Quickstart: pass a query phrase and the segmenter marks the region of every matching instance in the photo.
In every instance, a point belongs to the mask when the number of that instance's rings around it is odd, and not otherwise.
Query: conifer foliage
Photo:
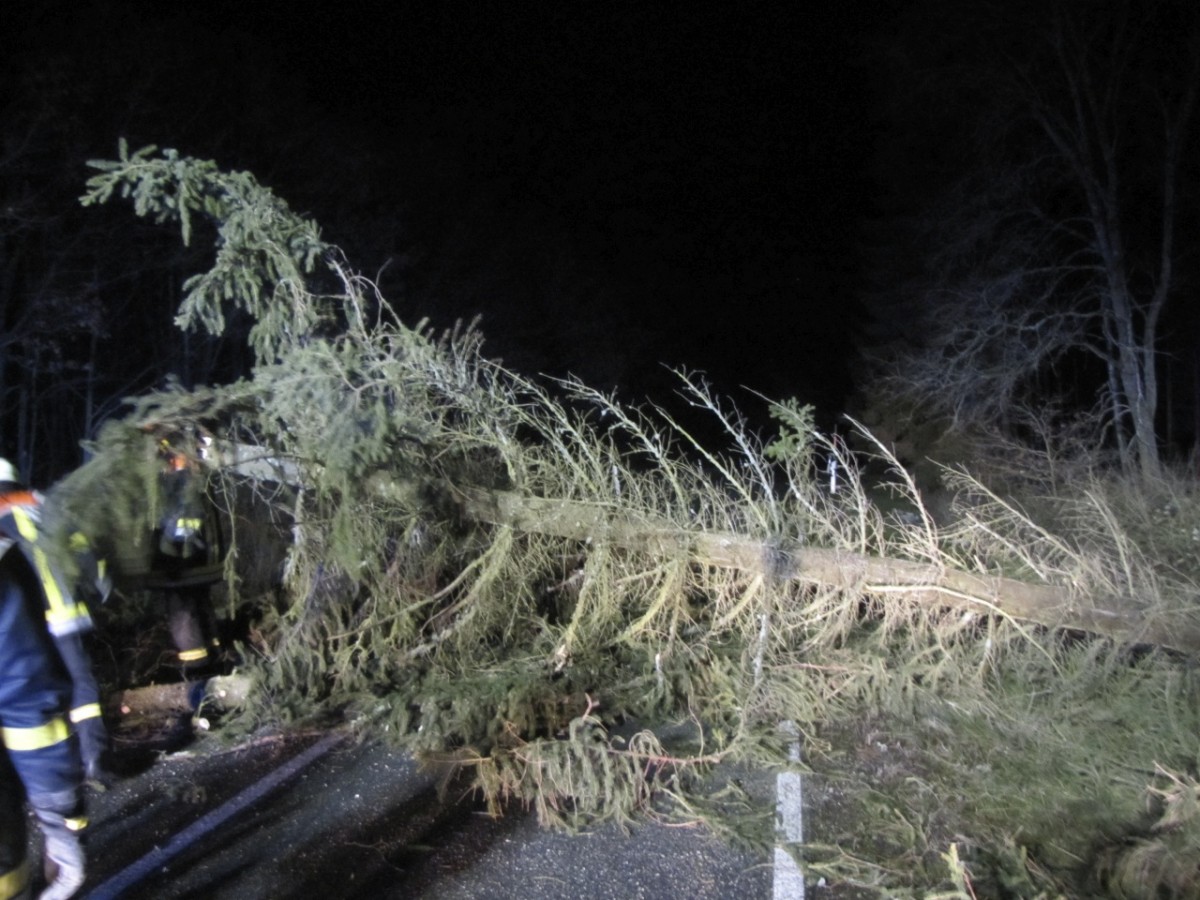
[[[1193,625],[1195,584],[1153,566],[1092,489],[1079,503],[1057,496],[1056,521],[1087,524],[1078,539],[1051,532],[965,475],[960,530],[948,533],[925,511],[914,481],[896,468],[904,515],[886,516],[844,445],[813,430],[811,411],[792,401],[774,405],[780,434],[765,442],[695,374],[678,372],[682,398],[715,418],[729,438],[726,451],[704,446],[663,407],[632,408],[578,381],[543,383],[512,373],[482,354],[482,335],[469,325],[442,335],[400,322],[384,299],[299,217],[251,176],[150,147],[131,153],[122,145],[117,160],[96,163],[84,203],[130,197],[137,213],[179,226],[184,241],[211,227],[217,248],[212,270],[189,278],[177,323],[220,332],[232,307],[251,314],[258,366],[244,382],[146,396],[101,435],[91,461],[62,484],[61,507],[100,543],[137,546],[155,509],[154,460],[146,434],[164,427],[213,435],[218,453],[206,457],[216,497],[254,493],[289,537],[278,597],[251,596],[240,578],[256,546],[253,529],[233,528],[228,574],[232,604],[250,607],[256,624],[244,651],[256,689],[229,730],[272,727],[333,712],[420,755],[460,767],[497,812],[507,801],[531,805],[548,826],[634,819],[665,793],[693,812],[699,808],[691,775],[722,759],[783,763],[781,721],[797,727],[812,765],[821,761],[827,731],[872,717],[904,724],[914,745],[940,748],[936,762],[913,753],[897,799],[827,871],[846,881],[924,890],[1011,868],[1048,891],[1118,829],[1143,827],[1145,798],[1129,772],[1157,771],[1153,795],[1166,803],[1195,796],[1190,777],[1200,713],[1170,659],[1152,652],[1127,665],[1119,645],[1016,620],[993,601],[936,585],[940,571],[1004,575],[1063,590],[1089,607],[1116,596],[1141,598],[1137,614]],[[1106,849],[1096,877],[1116,882],[1166,846],[1158,841],[1136,859]],[[1195,842],[1160,883],[1188,883]],[[1192,816],[1172,817],[1171,842],[1200,828]],[[1000,741],[1022,742],[1019,753],[992,755]],[[878,804],[884,786],[872,782],[860,796]],[[839,490],[817,478],[831,459]],[[1076,800],[1098,796],[1093,818]],[[754,819],[768,838],[770,808]],[[1079,834],[1061,833],[1068,815]]]
[[[201,327],[215,335],[224,332],[226,307],[246,310],[256,322],[249,338],[259,361],[273,361],[285,344],[311,334],[322,320],[324,309],[309,292],[308,280],[320,258],[334,249],[321,241],[316,223],[293,214],[286,203],[261,186],[251,173],[219,171],[215,163],[181,156],[170,148],[155,158],[157,147],[149,146],[130,153],[124,140],[120,142],[117,161],[92,161],[91,166],[101,172],[89,180],[83,205],[107,202],[114,193],[133,202],[135,213],[158,222],[177,221],[184,244],[190,244],[197,217],[216,227],[216,257],[211,268],[188,279],[183,285],[185,294],[175,321],[182,328]]]

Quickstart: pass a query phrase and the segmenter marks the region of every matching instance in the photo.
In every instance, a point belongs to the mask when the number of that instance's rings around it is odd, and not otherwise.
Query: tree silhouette
[[[1006,6],[971,20],[973,29],[943,34],[923,59],[915,48],[894,58],[917,87],[911,102],[937,101],[937,113],[923,112],[927,138],[943,141],[919,184],[928,191],[931,177],[941,183],[921,204],[908,232],[922,265],[902,290],[889,293],[913,313],[909,345],[892,356],[897,383],[927,406],[958,420],[1001,427],[1013,403],[1044,403],[1052,393],[1065,394],[1075,406],[1100,395],[1103,418],[1125,467],[1152,476],[1162,464],[1156,430],[1163,317],[1194,249],[1179,241],[1180,216],[1195,214],[1196,169],[1187,154],[1200,79],[1197,16],[1186,4],[1162,2],[1085,8],[1058,3],[1044,11]],[[1100,362],[1089,390],[1066,384],[1056,366],[1085,353]],[[926,14],[940,4],[923,4]]]

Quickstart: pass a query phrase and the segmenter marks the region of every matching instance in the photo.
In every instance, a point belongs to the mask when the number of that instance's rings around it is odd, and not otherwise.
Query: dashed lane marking
[[[802,788],[800,771],[784,771],[777,776],[776,829],[776,846],[774,852],[773,900],[804,900],[805,892],[803,873],[795,858],[785,845],[799,846],[803,842]],[[780,724],[781,730],[791,738],[789,749],[789,762],[797,764],[800,760],[799,732],[794,723],[786,721]]]

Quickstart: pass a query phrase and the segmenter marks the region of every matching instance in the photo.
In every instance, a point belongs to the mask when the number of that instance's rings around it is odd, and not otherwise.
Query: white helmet
[[[12,463],[5,459],[0,457],[0,482],[20,482],[19,477]]]

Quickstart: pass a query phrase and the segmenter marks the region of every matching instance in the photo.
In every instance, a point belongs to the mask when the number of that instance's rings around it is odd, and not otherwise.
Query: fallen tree
[[[955,568],[944,559],[930,562],[883,557],[834,548],[782,544],[779,540],[754,538],[734,533],[715,533],[680,528],[668,520],[644,516],[633,518],[620,507],[460,485],[449,485],[459,516],[471,521],[570,540],[611,544],[641,551],[659,559],[686,558],[697,565],[734,569],[760,579],[787,580],[873,595],[902,594],[910,600],[958,609],[968,614],[1010,617],[1051,629],[1086,632],[1128,644],[1147,644],[1187,654],[1200,651],[1200,615],[1186,608],[1173,616],[1117,595],[1104,604],[1071,584],[1042,584]],[[264,455],[262,448],[227,446],[222,453],[223,466],[253,480],[299,482],[297,466]],[[411,492],[414,487],[376,479],[374,488],[382,494]]]
[[[748,538],[742,535],[681,531],[670,524],[614,518],[611,508],[503,492],[463,491],[463,514],[477,521],[570,539],[612,542],[626,547],[639,547],[651,555],[666,558],[685,554],[697,564],[739,570],[757,578],[786,579],[872,595],[901,594],[911,600],[955,608],[970,614],[1008,616],[1053,629],[1079,630],[1133,644],[1144,643],[1186,653],[1200,652],[1200,619],[1195,616],[1178,616],[1179,621],[1162,621],[1146,615],[1126,599],[1122,607],[1119,599],[1106,609],[1069,586],[1046,585],[949,568],[946,564],[873,556],[837,549],[806,546],[781,547],[777,541]]]
[[[537,383],[486,359],[473,327],[438,336],[400,323],[369,282],[351,273],[333,248],[246,173],[223,174],[211,163],[123,150],[89,185],[92,202],[122,191],[134,197],[138,212],[180,222],[187,240],[189,216],[211,216],[218,228],[215,268],[190,280],[179,322],[220,331],[226,303],[256,317],[251,339],[259,360],[253,378],[237,384],[139,397],[125,418],[106,427],[89,462],[54,492],[66,515],[97,542],[138,543],[156,514],[155,459],[146,428],[203,429],[239,451],[212,466],[216,497],[252,492],[290,538],[278,593],[267,600],[240,595],[242,569],[255,552],[255,528],[235,528],[227,572],[230,603],[256,621],[243,649],[252,689],[225,729],[249,731],[335,712],[421,756],[463,766],[494,811],[513,801],[535,806],[544,824],[572,825],[644,815],[654,791],[666,791],[694,811],[687,774],[723,759],[784,763],[779,721],[795,722],[816,759],[827,727],[873,715],[923,724],[938,747],[975,732],[996,744],[1037,728],[1022,752],[1040,761],[1033,778],[1062,770],[1091,780],[1036,809],[1011,807],[1025,786],[993,790],[971,764],[953,768],[950,791],[973,796],[973,816],[929,837],[937,846],[964,833],[981,853],[1046,854],[1063,841],[1057,819],[1081,792],[1104,798],[1106,820],[1137,821],[1143,800],[1124,777],[1130,769],[1188,765],[1200,721],[1170,657],[1152,652],[1127,665],[1128,644],[1153,644],[1186,652],[1198,647],[1194,583],[1173,577],[1135,549],[1096,491],[1063,502],[1058,519],[1075,530],[1059,533],[966,479],[958,527],[945,532],[925,513],[917,487],[893,459],[893,489],[903,493],[915,517],[885,516],[845,446],[813,429],[810,411],[794,401],[772,404],[778,431],[764,441],[696,375],[679,372],[682,402],[715,418],[729,441],[720,451],[703,445],[664,407],[632,408],[579,382]],[[846,478],[835,495],[815,479],[817,456],[835,458]],[[661,723],[697,722],[687,746],[664,746]],[[316,295],[304,281],[318,264],[341,291]],[[1074,855],[1090,853],[1094,838],[1083,825]],[[1122,728],[1111,727],[1117,697]]]

